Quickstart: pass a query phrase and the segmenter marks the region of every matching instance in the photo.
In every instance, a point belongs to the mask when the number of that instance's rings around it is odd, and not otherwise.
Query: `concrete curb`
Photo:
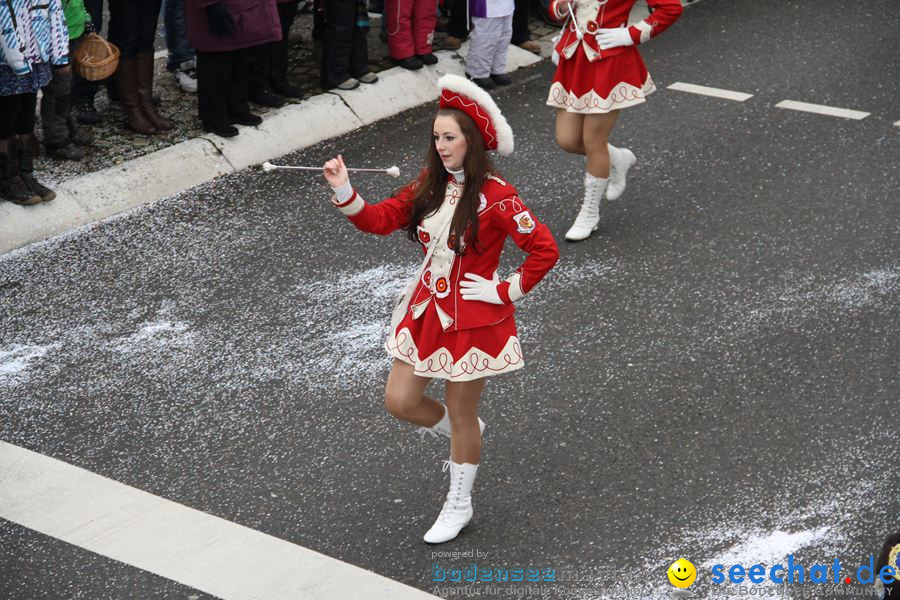
[[[445,73],[464,74],[464,57],[469,47],[465,44],[458,52],[441,51],[436,53],[440,61],[436,65],[413,72],[396,67],[379,73],[380,82],[350,91],[327,92],[300,103],[268,113],[262,124],[257,128],[242,127],[240,136],[228,139],[205,134],[112,167],[66,180],[56,187],[57,200],[35,206],[23,207],[7,202],[0,203],[0,254],[64,233],[142,205],[151,203],[207,182],[215,178],[310,146],[436,99],[436,80]],[[509,72],[539,62],[541,57],[511,45],[508,54]]]

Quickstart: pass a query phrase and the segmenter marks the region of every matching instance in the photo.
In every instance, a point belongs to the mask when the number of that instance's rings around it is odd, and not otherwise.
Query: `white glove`
[[[628,28],[624,27],[618,28],[602,28],[598,29],[595,35],[599,48],[603,50],[621,46],[630,46],[634,44]]]
[[[476,274],[468,273],[464,274],[464,278],[459,284],[461,288],[460,293],[464,300],[476,300],[499,305],[504,304],[497,291],[497,288],[500,283],[496,271],[491,281]]]

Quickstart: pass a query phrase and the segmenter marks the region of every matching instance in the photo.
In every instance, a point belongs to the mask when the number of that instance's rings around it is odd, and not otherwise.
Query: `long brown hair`
[[[436,117],[447,116],[453,117],[458,125],[466,141],[466,151],[463,163],[465,181],[462,194],[451,221],[449,239],[458,240],[465,240],[465,246],[477,249],[478,216],[479,196],[483,182],[488,174],[499,175],[487,153],[481,133],[468,115],[456,109],[443,108],[438,110]],[[415,241],[417,237],[417,227],[425,217],[432,214],[440,208],[444,201],[448,175],[433,140],[433,133],[429,130],[429,144],[426,156],[426,167],[419,179],[419,184],[414,193],[407,232],[408,238]],[[464,244],[454,243],[453,248],[456,254],[463,254]]]

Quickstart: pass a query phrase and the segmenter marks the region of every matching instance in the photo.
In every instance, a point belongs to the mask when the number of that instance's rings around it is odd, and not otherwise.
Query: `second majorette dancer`
[[[559,59],[546,104],[557,108],[556,133],[558,144],[564,151],[587,156],[583,203],[574,223],[565,236],[568,241],[585,240],[598,228],[600,203],[604,195],[610,200],[618,199],[624,191],[627,171],[636,161],[631,151],[609,145],[608,141],[620,109],[642,103],[655,87],[636,46],[661,33],[682,14],[681,0],[646,0],[652,15],[632,26],[627,26],[628,17],[636,0],[551,0],[550,10],[558,19],[569,17],[554,51]]]
[[[548,227],[540,222],[518,196],[516,189],[499,175],[486,152],[490,149],[508,155],[513,149],[512,131],[490,95],[460,76],[446,75],[437,82],[442,92],[424,167],[417,179],[377,205],[366,203],[350,184],[342,156],[329,160],[322,169],[334,192],[333,202],[361,231],[384,235],[400,229],[420,244],[425,258],[393,311],[386,347],[393,360],[385,391],[385,405],[393,416],[450,438],[450,458],[443,466],[450,469],[450,488],[439,516],[423,538],[428,543],[440,543],[454,539],[473,516],[471,494],[480,459],[483,423],[478,417],[478,404],[487,376],[513,371],[523,366],[523,357],[516,331],[513,303],[524,297],[557,262],[558,247]],[[501,252],[508,236],[528,255],[513,275],[501,280],[497,274]],[[446,406],[423,393],[433,378],[444,379]]]

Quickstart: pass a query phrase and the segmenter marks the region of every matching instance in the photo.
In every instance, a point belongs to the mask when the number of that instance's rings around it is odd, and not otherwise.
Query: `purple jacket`
[[[204,52],[222,52],[240,49],[280,40],[282,36],[276,0],[186,0],[186,17],[189,43],[197,50]],[[228,36],[219,36],[209,31],[205,8],[219,1],[227,8],[235,24],[236,31]]]

